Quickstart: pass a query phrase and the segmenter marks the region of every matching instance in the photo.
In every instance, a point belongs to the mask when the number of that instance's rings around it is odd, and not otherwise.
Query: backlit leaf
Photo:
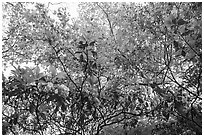
[[[56,68],[55,67],[51,65],[49,68],[49,72],[50,71],[52,76],[55,76],[57,71],[56,72]]]

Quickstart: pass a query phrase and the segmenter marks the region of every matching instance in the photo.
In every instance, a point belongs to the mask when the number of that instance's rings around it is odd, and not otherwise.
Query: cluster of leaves
[[[202,3],[147,3],[142,5],[135,3],[79,3],[80,16],[71,23],[69,23],[70,18],[66,8],[62,7],[52,13],[49,8],[52,3],[47,6],[37,3],[3,3],[3,10],[8,23],[7,30],[3,36],[3,62],[10,62],[14,66],[19,65],[13,72],[12,76],[8,78],[3,77],[2,84],[2,99],[3,103],[2,107],[2,128],[3,134],[202,134],[202,115],[201,111],[202,93],[202,34],[201,15]],[[23,68],[19,66],[25,62],[34,62],[36,66]],[[40,65],[45,68],[42,74]],[[30,6],[33,8],[26,8]]]

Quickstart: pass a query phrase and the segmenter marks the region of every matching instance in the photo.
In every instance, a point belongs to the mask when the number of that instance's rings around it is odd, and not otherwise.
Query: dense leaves
[[[65,135],[94,134],[132,134],[136,135],[147,134],[202,134],[202,32],[202,21],[201,16],[202,3],[88,3],[78,3],[79,16],[72,19],[66,6],[56,4],[58,9],[51,9],[52,3],[45,4],[37,3],[3,3],[3,20],[7,23],[4,24],[2,54],[4,66],[10,65],[14,67],[9,77],[2,76],[2,134],[61,134]],[[35,65],[23,67],[22,63],[31,63]]]

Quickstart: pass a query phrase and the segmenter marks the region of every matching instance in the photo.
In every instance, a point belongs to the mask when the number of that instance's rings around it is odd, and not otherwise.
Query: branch
[[[192,46],[191,48],[191,46],[180,33],[179,35],[190,48],[190,49],[194,51],[195,54],[201,58],[202,58],[201,54],[199,54],[195,49],[194,50]]]
[[[7,52],[15,46],[17,40],[14,40],[16,41],[12,44],[11,48],[10,46],[7,50],[2,51],[2,55],[3,54]],[[4,40],[5,40],[5,39],[4,38]]]
[[[187,91],[191,94],[202,100],[201,96],[200,98],[199,95],[197,95],[189,90],[185,87],[184,87],[179,83],[178,82],[175,78],[171,69],[169,69],[171,73],[173,79],[173,81],[170,77],[166,76],[170,79],[180,87]]]
[[[52,43],[49,39],[48,42],[50,46],[51,46],[55,53],[57,58],[60,62],[64,70],[64,71],[67,75],[70,80],[75,86],[79,91],[79,88],[75,82],[73,81],[71,77],[67,71],[67,70],[64,64],[60,58],[57,54],[57,53],[56,49],[52,46]]]
[[[8,4],[14,7],[14,6],[15,5],[10,2],[5,2]]]
[[[121,122],[127,118],[121,118],[123,119],[113,121],[109,123],[106,123],[107,120],[111,120],[111,119],[121,115],[122,114],[126,114],[131,115],[135,117],[137,116],[141,116],[143,114],[142,110],[139,114],[136,114],[134,113],[121,111],[121,112],[118,113],[109,117],[108,117],[101,122],[98,126],[97,133],[95,134],[99,134],[100,130],[102,130],[103,127],[107,126]],[[146,113],[150,113],[151,111],[150,112],[146,112]],[[104,123],[103,125],[101,124]]]
[[[108,13],[97,3],[96,3],[99,8],[103,11],[106,16],[107,20],[109,24],[110,30],[113,37],[114,35],[113,30],[110,19],[109,18]]]

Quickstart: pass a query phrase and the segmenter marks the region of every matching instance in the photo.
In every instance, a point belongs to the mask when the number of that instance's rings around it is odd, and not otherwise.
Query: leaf
[[[29,110],[32,115],[35,109],[35,106],[33,102],[32,102],[29,107]]]
[[[172,14],[168,16],[167,16],[164,21],[166,26],[169,27],[174,23],[175,23],[175,18],[173,14]]]
[[[50,96],[47,100],[47,102],[52,101],[54,101],[56,99],[57,95],[56,94],[54,95],[50,95]]]
[[[54,66],[50,66],[49,68],[49,72],[50,71],[52,76],[55,76],[57,71],[56,72],[56,68]]]
[[[59,79],[63,79],[66,78],[66,73],[64,72],[59,72],[56,77]]]
[[[97,56],[97,52],[93,51],[91,51],[94,58],[98,57]]]
[[[196,40],[193,40],[189,39],[188,45],[189,43],[193,48],[195,46],[196,42]]]
[[[166,119],[168,121],[170,115],[171,114],[165,111],[167,110],[163,110],[162,113],[162,114]]]
[[[92,66],[93,69],[97,69],[97,66],[95,61]]]
[[[141,110],[141,108],[140,107],[136,107],[136,110]]]
[[[75,57],[73,57],[73,60],[79,60]]]
[[[39,75],[40,71],[40,69],[38,65],[34,70],[35,75]]]
[[[149,106],[147,102],[146,101],[145,105],[147,108]]]
[[[55,113],[53,114],[57,113],[58,109],[59,111],[59,106],[57,105],[53,113]]]
[[[179,43],[178,42],[174,40],[173,42],[175,50],[176,51],[180,50],[179,49]]]
[[[81,126],[85,125],[84,124],[85,115],[82,113],[78,122],[79,125]]]
[[[83,41],[80,41],[78,47],[79,48],[84,50],[86,46],[87,48],[88,45],[87,40],[85,44],[83,44]]]
[[[184,25],[180,25],[182,26],[179,26],[178,31],[181,33],[179,34],[183,34],[186,30],[186,26]]]
[[[131,102],[131,98],[132,97],[128,96],[128,101]]]
[[[94,45],[96,41],[93,41],[88,45],[93,46],[94,46]]]
[[[18,121],[18,117],[14,117],[13,122],[14,125],[16,125]]]
[[[29,84],[34,82],[35,80],[35,78],[33,77],[34,76],[28,73],[27,72],[24,76],[26,80],[27,83]]]
[[[130,122],[130,126],[134,128],[135,128],[136,124],[137,126],[138,120],[137,119],[134,119]]]
[[[184,58],[186,56],[186,52],[183,50],[182,50],[181,54]]]
[[[63,103],[62,102],[61,109],[64,113],[66,110],[67,109],[65,104]]]
[[[177,21],[178,26],[179,25],[183,25],[188,23],[189,22],[182,20],[184,19],[180,19],[178,20]]]
[[[84,59],[83,54],[81,54],[79,60],[79,62],[84,62]]]
[[[145,102],[140,98],[138,98],[138,101],[141,103]]]
[[[172,18],[172,23],[175,24],[176,24],[176,18],[174,18],[173,20]]]
[[[176,57],[180,56],[183,50],[181,49],[180,49],[174,53],[175,57]]]
[[[18,121],[19,115],[17,113],[13,114],[12,118],[13,116],[13,121],[12,121],[14,125],[16,125]]]
[[[83,52],[80,51],[76,51],[75,54],[79,54]]]
[[[87,108],[90,112],[92,108],[92,106],[89,100],[88,100],[87,104]]]
[[[13,74],[15,78],[19,78],[17,77],[21,74],[16,70],[11,70],[11,74]]]
[[[182,36],[186,36],[190,34],[192,32],[194,32],[194,30],[186,30],[185,32],[180,35]]]
[[[152,110],[152,111],[152,115],[154,118],[155,114],[154,110]]]
[[[46,115],[43,113],[39,113],[40,116],[45,120],[46,120]]]
[[[166,109],[167,107],[168,109],[168,103],[166,101],[164,105]]]
[[[69,91],[70,90],[66,85],[62,84],[59,86],[59,89],[62,89],[64,91]]]
[[[8,130],[8,126],[4,126],[3,124],[2,129],[2,135],[6,135]]]
[[[170,111],[174,112],[172,111],[174,111],[174,107],[172,105],[170,108]]]
[[[45,76],[42,76],[38,79],[40,83],[46,83],[46,79]]]
[[[2,72],[2,82],[5,82],[6,78],[4,74]]]
[[[190,51],[186,53],[185,58],[187,59],[191,59],[195,56],[195,52],[191,50]]]
[[[92,115],[95,120],[99,119],[98,118],[98,116],[96,111],[95,109]]]

